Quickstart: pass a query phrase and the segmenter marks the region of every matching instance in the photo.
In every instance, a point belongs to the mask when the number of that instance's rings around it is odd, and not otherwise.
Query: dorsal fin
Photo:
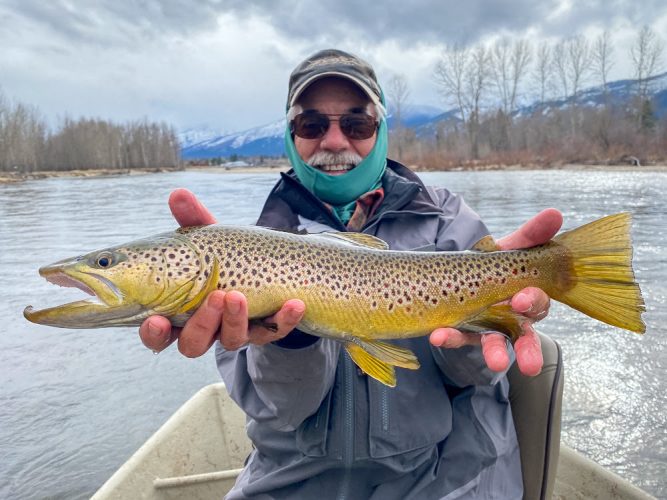
[[[471,248],[471,250],[479,252],[492,252],[501,250],[492,236],[487,235],[476,242]]]
[[[388,250],[389,246],[386,242],[374,236],[363,233],[349,232],[327,232],[325,233],[318,233],[317,236],[319,237],[335,239],[339,243],[343,242],[357,246],[382,250]]]

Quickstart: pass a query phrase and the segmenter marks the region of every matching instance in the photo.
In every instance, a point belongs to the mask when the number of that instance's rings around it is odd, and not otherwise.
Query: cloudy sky
[[[168,121],[181,130],[204,127],[222,131],[235,131],[274,121],[282,116],[288,75],[297,62],[318,49],[336,47],[359,54],[375,66],[382,84],[398,73],[407,77],[412,103],[442,106],[431,74],[445,44],[490,42],[501,36],[527,37],[532,40],[553,40],[579,34],[593,38],[607,28],[612,32],[615,50],[612,79],[632,76],[629,52],[638,28],[646,23],[665,38],[667,34],[667,4],[666,0],[390,0],[384,2],[269,0],[96,0],[0,0],[0,90],[7,98],[34,105],[55,125],[61,116],[90,116],[121,121],[143,118]]]

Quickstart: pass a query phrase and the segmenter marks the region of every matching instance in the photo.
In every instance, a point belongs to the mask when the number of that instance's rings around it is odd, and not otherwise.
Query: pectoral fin
[[[522,324],[526,319],[521,315],[515,312],[509,304],[502,304],[492,306],[484,310],[455,327],[460,330],[477,333],[496,331],[508,335],[513,343],[522,333]]]

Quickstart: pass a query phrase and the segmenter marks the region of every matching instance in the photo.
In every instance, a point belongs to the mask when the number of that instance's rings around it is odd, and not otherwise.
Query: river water
[[[168,193],[176,187],[187,187],[196,193],[222,223],[253,224],[277,174],[252,174],[181,172],[127,177],[40,180],[0,186],[0,314],[6,326],[0,336],[0,498],[26,499],[43,498],[87,498],[185,401],[205,384],[219,381],[211,351],[197,360],[184,359],[174,347],[156,356],[142,346],[135,329],[63,330],[30,324],[22,318],[22,309],[29,304],[40,307],[83,298],[78,290],[55,288],[37,275],[37,267],[72,255],[175,228],[166,204]],[[422,174],[427,183],[446,186],[462,195],[481,214],[494,235],[504,235],[542,208],[553,206],[563,211],[568,229],[606,214],[629,210],[634,214],[635,268],[647,305],[647,332],[644,337],[606,326],[556,303],[540,328],[561,343],[565,362],[566,386],[564,398],[563,442],[659,497],[667,497],[667,378],[666,337],[667,270],[665,255],[667,239],[667,172],[615,172],[536,171],[532,172],[450,172]]]

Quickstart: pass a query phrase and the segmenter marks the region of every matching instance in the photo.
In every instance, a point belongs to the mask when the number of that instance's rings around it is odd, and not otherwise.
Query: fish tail
[[[620,213],[602,218],[580,227],[556,236],[553,241],[567,249],[566,253],[569,257],[569,274],[566,280],[555,286],[549,293],[553,298],[605,323],[639,333],[644,333],[646,328],[640,316],[645,307],[639,286],[636,282],[632,266],[632,245],[630,235],[630,227],[631,217],[629,213]]]

